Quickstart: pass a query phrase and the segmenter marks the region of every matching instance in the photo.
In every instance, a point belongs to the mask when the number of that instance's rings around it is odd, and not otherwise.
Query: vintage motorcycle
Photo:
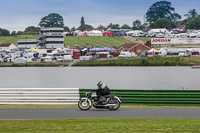
[[[96,90],[92,90],[91,92],[86,92],[86,98],[81,98],[78,103],[79,110],[80,109],[84,111],[89,110],[91,107],[92,106],[95,108],[107,109],[111,110],[115,110],[119,109],[121,103],[121,99],[114,94],[111,94],[103,96],[103,98],[105,98],[104,102],[103,103],[99,103],[98,100],[96,93],[94,93],[92,92]]]

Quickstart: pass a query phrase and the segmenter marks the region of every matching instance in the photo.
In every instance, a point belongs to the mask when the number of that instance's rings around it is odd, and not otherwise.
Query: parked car
[[[181,57],[190,57],[191,55],[191,51],[187,50],[183,51],[179,51],[179,52],[178,56]]]
[[[26,61],[26,63],[31,63],[32,61],[32,59],[31,58],[27,58]]]
[[[14,63],[21,64],[25,64],[26,63],[26,59],[24,58],[16,58],[14,61]]]
[[[131,52],[121,52],[119,56],[117,57],[122,58],[124,58],[137,57],[137,55],[135,53]]]
[[[194,51],[191,52],[192,55],[199,55],[199,51],[194,50]]]
[[[3,58],[0,58],[0,63],[3,63],[4,62]]]
[[[52,62],[52,57],[51,56],[47,56],[45,57],[41,57],[41,62]]]
[[[147,51],[146,50],[142,51],[142,52],[140,56],[141,57],[147,57]]]
[[[64,55],[63,60],[64,61],[73,61],[74,59],[73,60],[72,55]]]
[[[80,56],[80,61],[85,61],[92,60],[94,58],[90,55],[86,56]]]
[[[55,58],[57,59],[56,60],[59,62],[63,62],[64,60],[63,56],[59,56]]]

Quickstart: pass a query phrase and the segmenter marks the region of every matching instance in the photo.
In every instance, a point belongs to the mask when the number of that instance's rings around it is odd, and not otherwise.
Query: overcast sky
[[[24,30],[27,26],[38,26],[39,23],[42,17],[46,16],[51,13],[58,13],[63,16],[65,25],[71,27],[75,26],[77,28],[80,24],[80,20],[83,15],[86,23],[96,27],[100,24],[106,26],[111,23],[123,25],[123,24],[127,24],[131,26],[133,21],[137,19],[144,21],[144,16],[148,9],[153,3],[159,0],[1,0],[0,7],[0,28],[7,29],[11,31],[16,30],[16,31],[20,30]],[[196,9],[199,14],[200,12],[200,0],[167,0],[172,2],[172,6],[175,7],[177,13],[183,16],[191,9]]]

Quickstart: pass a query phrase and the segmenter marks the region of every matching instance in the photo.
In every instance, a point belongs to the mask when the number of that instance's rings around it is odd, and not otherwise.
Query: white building
[[[8,43],[6,44],[1,44],[0,47],[0,51],[4,51],[11,52],[18,49],[16,45],[12,43]]]
[[[23,40],[18,40],[18,48],[21,49],[28,49],[33,47],[37,47],[38,43],[36,39],[25,39]]]
[[[39,39],[38,39],[40,43],[39,44],[40,47],[43,48],[49,49],[52,48],[64,48],[64,38],[63,34],[64,28],[61,28],[53,27],[51,28],[45,28],[41,29],[39,37]]]

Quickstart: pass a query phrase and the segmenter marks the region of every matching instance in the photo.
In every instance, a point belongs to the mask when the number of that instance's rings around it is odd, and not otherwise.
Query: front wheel
[[[84,99],[80,99],[80,102],[79,100],[78,105],[79,109],[84,110],[82,111],[86,111],[90,109],[91,107],[91,101],[89,99],[83,98]]]
[[[115,104],[115,106],[109,106],[109,109],[114,111],[118,109],[119,109],[120,105],[120,101],[118,99],[114,98],[112,100],[111,98],[112,104]]]

